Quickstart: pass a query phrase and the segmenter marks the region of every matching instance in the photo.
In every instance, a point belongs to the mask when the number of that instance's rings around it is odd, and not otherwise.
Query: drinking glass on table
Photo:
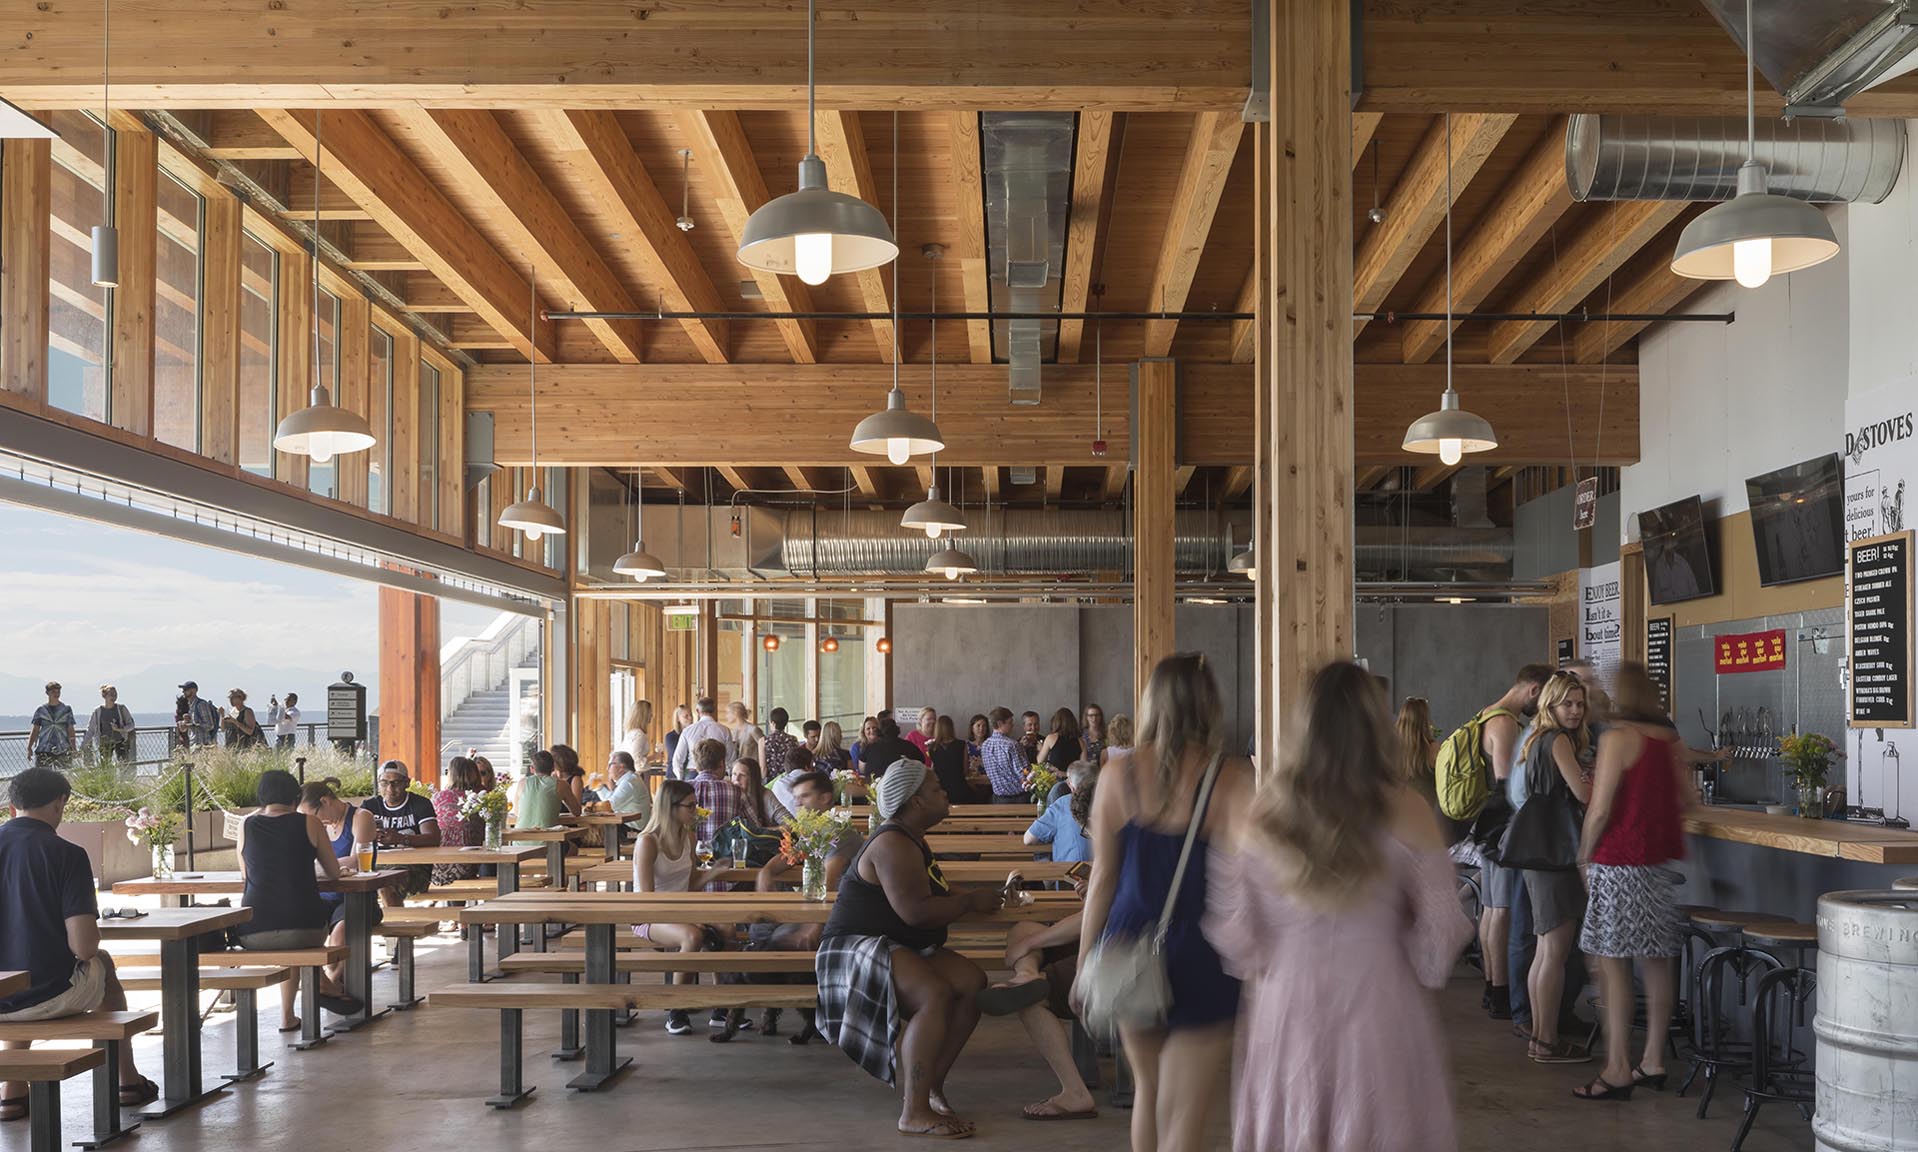
[[[735,837],[733,843],[733,868],[738,869],[745,869],[749,867],[749,862],[746,843],[744,837]]]
[[[698,840],[695,845],[695,858],[702,869],[710,866],[714,858],[714,847],[711,840]]]
[[[354,858],[357,869],[362,872],[372,871],[374,849],[371,844],[363,842],[356,842],[354,846]]]

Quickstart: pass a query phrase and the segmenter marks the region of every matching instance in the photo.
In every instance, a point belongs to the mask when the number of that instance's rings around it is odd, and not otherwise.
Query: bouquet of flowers
[[[832,772],[831,777],[836,803],[844,804],[853,783],[859,780],[858,774],[846,767]]]
[[[1030,768],[1025,781],[1035,803],[1042,804],[1046,802],[1052,790],[1058,783],[1058,776],[1042,763]]]
[[[488,821],[503,820],[508,812],[507,792],[504,786],[485,791],[468,791],[463,794],[458,805],[458,815],[463,820],[478,817]]]
[[[422,780],[415,779],[410,782],[407,789],[408,793],[432,800],[435,790]]]
[[[852,823],[850,814],[842,809],[819,811],[801,808],[783,828],[780,852],[782,858],[789,866],[799,864],[809,858],[823,859],[830,854],[834,846]]]
[[[145,842],[149,847],[163,849],[175,843],[181,836],[181,819],[178,813],[167,811],[156,813],[149,808],[144,807],[125,819],[127,839],[136,845]]]
[[[1789,774],[1801,789],[1824,787],[1832,759],[1837,753],[1834,742],[1826,736],[1815,733],[1794,733],[1781,738],[1779,748],[1780,757],[1785,761]]]

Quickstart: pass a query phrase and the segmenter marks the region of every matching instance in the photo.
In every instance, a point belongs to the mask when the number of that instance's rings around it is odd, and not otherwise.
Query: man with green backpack
[[[1519,672],[1515,681],[1497,701],[1481,710],[1448,737],[1440,747],[1434,770],[1440,810],[1449,818],[1469,826],[1485,812],[1488,803],[1509,813],[1503,782],[1511,771],[1522,726],[1521,719],[1535,715],[1539,693],[1553,672],[1546,664],[1527,664]],[[1511,908],[1519,873],[1486,859],[1481,866],[1480,952],[1486,978],[1482,1005],[1495,1020],[1511,1018],[1507,948]]]

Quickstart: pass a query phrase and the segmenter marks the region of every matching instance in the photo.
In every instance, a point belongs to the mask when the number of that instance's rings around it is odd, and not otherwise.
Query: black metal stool
[[[1754,992],[1751,1082],[1745,1089],[1744,1117],[1730,1148],[1738,1152],[1764,1103],[1791,1103],[1808,1123],[1816,1091],[1812,1054],[1817,1044],[1811,1028],[1805,1022],[1804,1005],[1816,996],[1816,973],[1802,966],[1771,971],[1760,978]]]
[[[1706,1083],[1696,1116],[1705,1118],[1720,1072],[1740,1074],[1754,1066],[1754,1042],[1738,1037],[1738,1023],[1744,1019],[1758,982],[1766,975],[1784,967],[1773,955],[1740,943],[1714,949],[1700,962],[1692,1005],[1691,1069],[1676,1093],[1682,1098],[1703,1070]]]

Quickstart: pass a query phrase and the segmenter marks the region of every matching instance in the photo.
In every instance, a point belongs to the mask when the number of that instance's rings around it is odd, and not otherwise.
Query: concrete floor
[[[306,1053],[283,1051],[263,1009],[263,1056],[279,1061],[267,1076],[179,1116],[149,1124],[123,1146],[154,1152],[204,1152],[293,1146],[295,1140],[328,1152],[397,1147],[491,1149],[565,1146],[614,1152],[777,1149],[799,1152],[917,1145],[892,1135],[897,1097],[859,1072],[841,1052],[817,1042],[803,1050],[746,1033],[728,1047],[709,1044],[703,1026],[688,1038],[667,1036],[656,1013],[619,1032],[621,1051],[636,1064],[611,1090],[582,1096],[562,1087],[578,1065],[552,1063],[545,1054],[558,1038],[555,1015],[527,1017],[529,1079],[539,1093],[517,1112],[498,1113],[480,1104],[496,1084],[496,1014],[422,1006]],[[1736,1092],[1720,1092],[1706,1121],[1694,1120],[1695,1099],[1642,1091],[1626,1104],[1588,1104],[1568,1092],[1595,1073],[1592,1066],[1542,1067],[1526,1061],[1522,1042],[1478,1011],[1476,974],[1464,970],[1440,996],[1449,1034],[1463,1149],[1655,1152],[1729,1147],[1742,1103]],[[1099,1121],[1036,1126],[1019,1118],[1018,1105],[1050,1094],[1050,1079],[1014,1021],[986,1020],[957,1069],[953,1100],[981,1125],[973,1148],[1039,1148],[1059,1152],[1126,1147],[1128,1113],[1107,1108]],[[1753,1152],[1809,1147],[1809,1127],[1789,1108],[1769,1107],[1744,1147]],[[421,942],[421,987],[463,981],[463,949],[452,941]],[[216,1013],[204,1035],[208,1080],[232,1066],[232,1016]],[[66,1135],[77,1141],[90,1131],[88,1083],[70,1081],[65,1105]],[[0,1152],[26,1152],[26,1124],[0,1125]],[[137,1046],[143,1070],[158,1077],[158,1036],[147,1036]],[[382,996],[392,988],[389,973],[375,977]]]

